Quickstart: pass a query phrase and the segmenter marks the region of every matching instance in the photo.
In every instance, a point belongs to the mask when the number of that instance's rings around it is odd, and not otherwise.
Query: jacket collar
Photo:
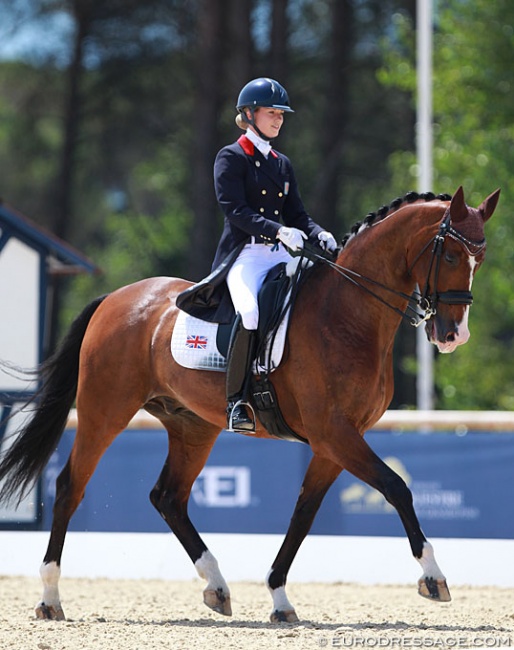
[[[250,156],[254,156],[256,147],[252,141],[244,134],[239,137],[237,141],[243,150],[245,154]],[[278,154],[271,148],[270,153],[274,158],[278,158]]]

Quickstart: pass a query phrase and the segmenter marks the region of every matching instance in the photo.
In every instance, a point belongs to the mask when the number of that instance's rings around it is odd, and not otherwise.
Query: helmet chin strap
[[[244,121],[255,129],[258,135],[265,141],[272,142],[273,138],[265,135],[259,128],[255,123],[254,112],[253,108],[249,107],[248,109],[251,114],[251,118],[247,117],[245,110],[242,111],[242,116]]]

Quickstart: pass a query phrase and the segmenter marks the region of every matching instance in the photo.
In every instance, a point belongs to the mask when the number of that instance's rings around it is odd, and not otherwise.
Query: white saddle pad
[[[216,341],[218,324],[204,321],[194,317],[181,310],[177,318],[171,341],[171,350],[174,360],[181,366],[192,369],[217,371],[224,372],[226,368],[226,359],[218,351]],[[267,371],[271,372],[279,366],[282,357],[289,318],[289,309],[277,332],[271,352],[270,368],[254,367],[256,371]],[[267,353],[265,358],[269,358],[269,340],[266,347]]]
[[[226,368],[226,359],[219,353],[216,343],[218,324],[204,321],[196,318],[180,310],[171,339],[171,350],[173,358],[178,364],[190,369],[207,370],[224,372]],[[269,368],[254,364],[254,372],[271,372],[279,366],[283,353],[290,315],[289,307],[275,335],[270,351],[271,344],[268,337],[264,358],[269,362]],[[302,263],[302,268],[309,268],[313,263],[299,257],[295,257],[286,265],[286,272],[291,278],[296,271],[299,264]],[[285,301],[289,300],[290,294],[287,294]]]

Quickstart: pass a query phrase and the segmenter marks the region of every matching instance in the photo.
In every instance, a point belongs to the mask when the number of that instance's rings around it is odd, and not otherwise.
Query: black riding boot
[[[251,368],[254,352],[255,331],[244,329],[239,313],[232,330],[227,357],[226,386],[227,402],[227,430],[250,432],[255,431],[255,423],[253,415],[249,414],[250,407],[247,403],[247,378]]]

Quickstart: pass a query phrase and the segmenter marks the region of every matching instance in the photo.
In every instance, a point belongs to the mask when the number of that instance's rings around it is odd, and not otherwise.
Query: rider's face
[[[278,136],[284,120],[284,111],[282,110],[268,107],[263,107],[255,110],[254,117],[255,123],[259,130],[268,138],[272,139]]]

